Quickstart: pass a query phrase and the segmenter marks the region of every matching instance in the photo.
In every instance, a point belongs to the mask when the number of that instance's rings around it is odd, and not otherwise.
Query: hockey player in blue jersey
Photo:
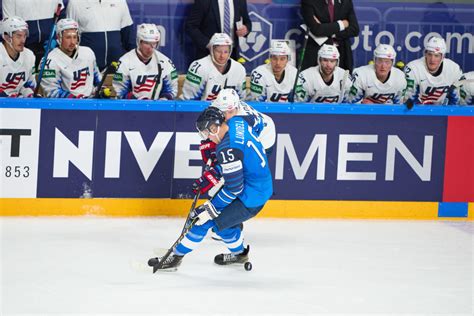
[[[200,134],[203,139],[210,139],[217,144],[216,150],[217,160],[216,168],[225,180],[223,188],[212,198],[194,210],[195,221],[192,227],[182,240],[173,250],[172,254],[159,266],[161,270],[175,271],[185,255],[192,251],[205,237],[209,229],[214,229],[229,249],[230,253],[217,255],[214,259],[215,263],[221,265],[236,263],[243,263],[248,261],[249,246],[244,247],[244,238],[239,226],[243,222],[257,215],[270,197],[273,191],[271,175],[264,149],[257,137],[253,134],[245,117],[236,116],[225,122],[223,113],[215,107],[209,107],[202,112],[198,118],[196,125]]]

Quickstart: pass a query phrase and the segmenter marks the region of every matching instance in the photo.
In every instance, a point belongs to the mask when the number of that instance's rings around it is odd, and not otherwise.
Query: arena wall
[[[256,108],[272,116],[277,126],[277,141],[269,162],[274,179],[274,195],[260,215],[268,217],[313,218],[368,218],[429,219],[448,218],[473,219],[474,185],[474,107],[415,107],[411,112],[400,106],[285,104],[269,106],[264,103],[252,103]],[[208,104],[204,102],[81,100],[2,99],[0,103],[1,197],[0,216],[51,215],[145,216],[154,215],[173,216],[186,214],[192,198],[191,183],[203,172],[198,149],[199,137],[193,128],[197,114]]]

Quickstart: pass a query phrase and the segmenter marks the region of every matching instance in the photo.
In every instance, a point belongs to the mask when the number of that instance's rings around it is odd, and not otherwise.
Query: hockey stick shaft
[[[174,249],[182,240],[185,236],[191,229],[197,220],[197,216],[193,218],[193,212],[196,206],[198,200],[200,196],[200,190],[199,188],[194,198],[186,220],[180,235],[173,245],[169,248],[165,254],[157,264],[153,268],[153,273],[162,268],[164,263],[172,253]],[[208,159],[205,169],[209,169],[213,160]]]
[[[198,188],[198,192],[196,193],[194,198],[186,220],[184,225],[182,229],[182,233],[184,232],[187,227],[188,227],[192,217],[192,214],[194,210],[198,199],[199,199],[200,195],[200,188]],[[209,159],[208,160],[205,166],[205,171],[208,171],[210,168],[212,161],[213,160]]]
[[[160,61],[157,54],[156,55],[156,50],[154,50],[154,54],[157,61],[158,72],[157,76],[155,80],[155,86],[154,86],[151,98],[151,100],[154,100],[156,95],[157,89],[160,83],[161,79],[162,71],[162,67],[160,63]]]
[[[292,89],[288,98],[289,101],[293,103],[295,98],[296,90],[299,74],[300,74],[305,55],[307,45],[309,37],[309,33],[310,31],[308,27],[307,29],[304,38],[305,38],[301,54],[299,64],[298,66],[296,75]]]
[[[181,242],[186,235],[192,228],[197,221],[199,217],[194,217],[188,227],[187,226],[178,238],[174,243],[167,251],[165,254],[157,264],[153,266],[153,272],[154,274],[157,270],[162,269],[164,263],[169,257],[173,252],[174,248]],[[199,194],[195,195],[198,196]]]
[[[62,6],[59,2],[53,17],[54,20],[53,24],[49,38],[48,44],[41,64],[40,71],[38,77],[38,81],[34,91],[34,95],[35,97],[38,93],[43,76],[44,71],[46,64],[47,58],[51,49],[52,43],[53,38],[56,31],[56,25],[59,19],[60,14]]]
[[[343,98],[344,98],[346,82],[348,78],[349,74],[349,70],[345,70],[342,81],[341,82],[340,93],[338,102],[341,103],[343,102]]]

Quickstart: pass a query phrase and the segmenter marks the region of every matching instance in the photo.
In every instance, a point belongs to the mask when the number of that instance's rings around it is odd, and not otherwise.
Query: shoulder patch
[[[193,83],[197,85],[200,85],[202,81],[202,78],[199,76],[189,71],[188,71],[186,75],[186,80],[191,81],[189,82]]]
[[[255,93],[262,94],[263,92],[263,87],[254,83],[251,83],[250,90]]]
[[[44,69],[43,76],[43,78],[55,78],[56,76],[56,71],[53,69]]]
[[[171,73],[171,79],[174,80],[178,78],[178,75],[176,69],[174,69]]]
[[[121,73],[115,73],[113,77],[114,82],[115,81],[122,82],[123,80],[123,74]]]

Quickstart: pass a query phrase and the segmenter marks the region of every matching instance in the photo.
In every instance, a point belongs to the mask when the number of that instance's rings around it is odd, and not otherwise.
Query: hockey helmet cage
[[[196,127],[202,139],[208,139],[210,132],[209,128],[213,125],[220,127],[225,120],[224,114],[216,107],[210,106],[201,113],[196,121]]]
[[[394,49],[391,45],[385,44],[379,44],[374,51],[374,59],[377,58],[386,58],[395,61],[397,55]]]
[[[240,98],[236,91],[233,89],[229,88],[225,88],[220,91],[216,99],[212,102],[211,106],[217,108],[221,111],[225,113],[225,112],[233,110],[239,107],[240,103]]]
[[[447,50],[446,43],[444,39],[439,37],[431,37],[428,41],[425,46],[425,51],[426,51],[443,54],[441,55],[445,56]]]

